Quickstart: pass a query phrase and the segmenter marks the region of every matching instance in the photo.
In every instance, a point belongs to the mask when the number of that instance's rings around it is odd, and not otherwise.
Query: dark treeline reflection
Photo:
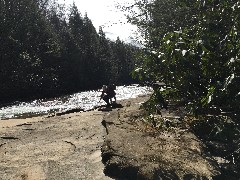
[[[54,96],[83,90],[99,88],[102,84],[115,83],[115,84],[132,83],[131,72],[135,63],[134,53],[139,49],[130,44],[126,44],[118,38],[115,42],[107,39],[101,27],[99,27],[98,33],[86,13],[83,17],[74,3],[67,12],[65,6],[57,4],[54,0],[20,0],[16,1],[8,0],[0,0],[0,85],[0,102],[7,102],[21,99]]]

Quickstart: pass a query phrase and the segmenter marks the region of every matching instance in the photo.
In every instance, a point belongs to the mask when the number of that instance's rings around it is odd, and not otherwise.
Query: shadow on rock
[[[111,106],[113,109],[117,108],[121,108],[125,107],[121,104],[120,104],[115,103],[111,104]]]
[[[99,111],[112,111],[112,109],[122,108],[125,107],[121,104],[113,103],[113,105],[112,103],[110,107],[104,106],[100,106],[98,110]]]
[[[236,119],[225,116],[212,116],[208,117],[206,116],[204,120],[198,120],[194,121],[191,125],[191,130],[204,142],[206,146],[206,150],[213,156],[218,158],[219,160],[217,161],[221,170],[221,174],[214,179],[239,179],[240,175],[239,170],[240,165],[239,144],[239,133],[240,127]]]

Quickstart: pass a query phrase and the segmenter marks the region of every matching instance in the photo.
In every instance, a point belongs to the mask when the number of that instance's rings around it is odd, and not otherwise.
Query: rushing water
[[[101,93],[100,89],[96,91],[88,91],[76,93],[71,95],[58,98],[48,99],[40,99],[29,102],[17,102],[10,106],[2,107],[0,110],[0,119],[5,119],[22,117],[26,117],[47,114],[52,112],[65,111],[71,109],[77,108],[81,108],[85,110],[89,110],[101,105],[105,104],[103,100],[99,101]],[[116,95],[117,101],[119,100],[133,98],[137,97],[138,95],[147,94],[151,91],[148,87],[143,87],[136,85],[129,86],[117,86],[116,91]]]

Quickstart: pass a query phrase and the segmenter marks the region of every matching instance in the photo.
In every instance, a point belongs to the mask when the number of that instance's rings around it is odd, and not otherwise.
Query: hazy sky
[[[121,40],[128,41],[129,41],[129,36],[134,36],[134,32],[137,28],[134,26],[128,23],[126,17],[125,17],[123,12],[122,12],[116,8],[117,3],[122,4],[130,4],[135,1],[133,0],[74,0],[75,4],[77,5],[78,9],[82,15],[83,17],[86,11],[88,16],[91,19],[97,31],[98,31],[100,25],[101,26],[103,27],[103,31],[105,32],[107,37],[116,40],[117,36],[119,36]],[[73,0],[57,0],[61,3],[66,3],[64,4],[68,5],[73,3]]]

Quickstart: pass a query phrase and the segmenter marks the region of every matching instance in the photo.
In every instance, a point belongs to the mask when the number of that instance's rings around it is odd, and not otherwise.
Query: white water
[[[89,110],[101,105],[104,105],[105,103],[103,100],[99,101],[101,93],[101,88],[97,91],[89,91],[76,93],[69,96],[59,98],[49,99],[42,99],[36,100],[29,102],[19,102],[10,106],[2,107],[0,110],[0,119],[5,119],[30,116],[46,114],[53,112],[63,111],[76,108],[81,108],[85,110]],[[136,85],[129,86],[117,86],[116,91],[116,95],[117,101],[124,99],[134,98],[140,95],[147,94],[151,93],[151,89],[147,87],[143,87]]]

